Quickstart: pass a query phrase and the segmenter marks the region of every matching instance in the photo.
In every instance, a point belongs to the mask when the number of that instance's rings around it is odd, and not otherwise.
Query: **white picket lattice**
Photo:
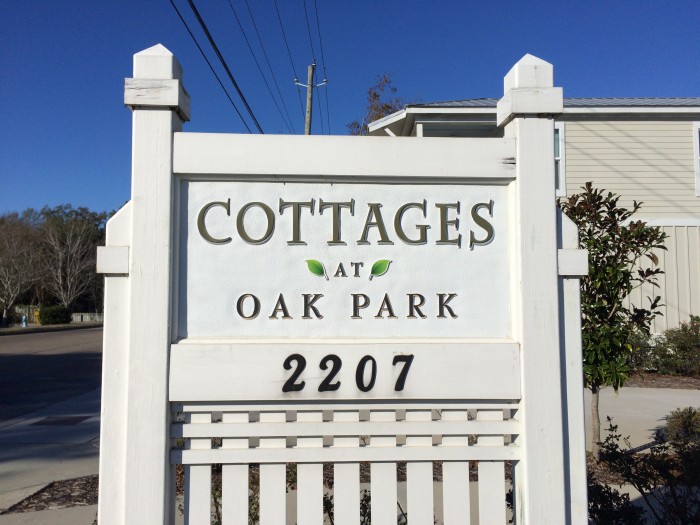
[[[296,523],[317,524],[328,523],[327,507],[332,505],[335,524],[361,524],[361,491],[367,490],[371,501],[371,522],[377,525],[393,524],[404,517],[412,524],[452,523],[485,524],[506,524],[506,461],[519,461],[520,451],[513,441],[520,431],[520,423],[509,415],[517,412],[517,401],[480,402],[458,403],[367,403],[357,410],[358,404],[278,404],[262,405],[186,403],[173,404],[180,422],[171,425],[171,436],[178,445],[171,452],[171,463],[184,465],[186,482],[185,517],[188,524],[209,523],[215,502],[212,498],[212,465],[222,465],[222,523],[245,525],[257,515],[248,509],[259,509],[259,524],[288,522],[287,503],[289,490],[296,494]],[[397,463],[405,463],[406,500],[400,505],[397,470]],[[478,469],[471,471],[478,483],[478,498],[470,494],[470,462],[478,462]],[[249,465],[259,465],[259,485],[249,483]],[[369,462],[369,485],[361,482],[361,462]],[[287,476],[288,465],[296,465],[296,486],[291,486]],[[442,465],[442,483],[434,483],[434,462]],[[333,476],[324,476],[324,464],[332,464]],[[478,512],[478,519],[470,521],[471,508]],[[439,498],[434,486],[442,488]]]

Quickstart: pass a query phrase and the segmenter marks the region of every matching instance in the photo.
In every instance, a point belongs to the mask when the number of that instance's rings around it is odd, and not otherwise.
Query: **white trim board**
[[[429,138],[419,141],[405,142],[411,138],[380,141],[362,137],[322,136],[313,137],[278,135],[243,135],[196,133],[175,133],[173,172],[182,175],[201,175],[214,180],[225,174],[230,181],[237,175],[256,180],[313,180],[317,182],[342,182],[362,181],[364,177],[391,179],[392,183],[411,183],[422,182],[439,183],[439,178],[454,183],[463,180],[473,183],[477,181],[491,181],[495,183],[507,183],[515,179],[516,173],[512,160],[515,156],[515,140],[502,138],[473,139],[468,143],[454,141],[448,138]]]
[[[559,179],[557,182],[560,186],[555,190],[556,197],[567,197],[566,170],[566,126],[564,122],[555,121],[554,126],[559,133]]]
[[[695,195],[700,198],[700,122],[693,122],[693,152],[695,172]]]

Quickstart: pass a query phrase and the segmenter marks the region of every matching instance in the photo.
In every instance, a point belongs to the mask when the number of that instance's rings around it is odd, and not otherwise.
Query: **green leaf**
[[[371,270],[371,274],[369,278],[371,281],[374,276],[381,276],[386,274],[392,261],[390,260],[383,259],[375,262],[372,266]]]
[[[329,280],[324,266],[322,262],[315,260],[311,259],[305,261],[310,272],[315,275],[325,277],[326,280]]]

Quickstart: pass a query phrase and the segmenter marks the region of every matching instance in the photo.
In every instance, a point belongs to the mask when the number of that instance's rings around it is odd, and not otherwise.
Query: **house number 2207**
[[[283,364],[285,370],[292,370],[292,374],[282,386],[282,392],[295,392],[302,391],[306,385],[306,381],[298,381],[306,367],[306,360],[300,353],[287,356]],[[341,385],[341,381],[335,379],[342,366],[341,358],[333,353],[322,358],[319,364],[320,369],[324,371],[329,370],[327,374],[318,387],[318,392],[326,392],[337,391]],[[361,358],[356,367],[355,380],[357,388],[363,392],[370,392],[375,384],[377,373],[377,364],[375,359],[368,354]],[[392,366],[402,365],[394,387],[394,391],[403,391],[406,379],[415,355],[409,355],[397,355],[393,357]],[[368,366],[370,379],[366,380]]]

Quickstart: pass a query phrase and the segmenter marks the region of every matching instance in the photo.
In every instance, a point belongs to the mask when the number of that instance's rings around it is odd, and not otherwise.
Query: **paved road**
[[[102,336],[102,328],[33,334],[7,335],[0,337],[0,422],[8,420],[85,393],[98,388],[101,382]]]

